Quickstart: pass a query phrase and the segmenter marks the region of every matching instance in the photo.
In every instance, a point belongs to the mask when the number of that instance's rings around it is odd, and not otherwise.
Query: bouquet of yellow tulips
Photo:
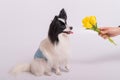
[[[100,31],[97,25],[96,17],[94,16],[88,16],[84,18],[83,17],[82,23],[84,28],[85,27],[87,29],[95,31],[98,33],[100,33]],[[109,37],[108,40],[115,45],[117,44]]]

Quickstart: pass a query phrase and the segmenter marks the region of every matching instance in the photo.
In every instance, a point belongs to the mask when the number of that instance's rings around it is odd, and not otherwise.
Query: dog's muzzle
[[[73,34],[73,32],[71,31],[73,28],[74,27],[69,27],[70,30],[68,31],[63,31],[63,33],[69,34]]]

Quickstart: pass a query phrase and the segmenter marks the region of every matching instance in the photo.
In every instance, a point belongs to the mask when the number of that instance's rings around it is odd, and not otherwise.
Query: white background
[[[120,23],[120,9],[119,11],[120,5],[120,1],[118,0],[0,0],[0,80],[120,80],[120,75],[119,77],[120,71],[120,36],[113,37],[114,41],[118,44],[115,46],[108,41],[103,39],[96,33],[92,31],[88,31],[83,28],[81,22],[82,18],[86,17],[84,16],[95,15],[97,18],[98,26],[112,26],[117,27]],[[62,76],[57,76],[53,74],[50,78],[45,76],[41,77],[36,77],[30,74],[26,73],[27,74],[24,73],[16,77],[14,77],[8,74],[8,72],[15,64],[24,62],[26,63],[31,61],[29,60],[32,60],[34,54],[39,45],[40,41],[44,39],[47,35],[49,25],[54,16],[57,15],[62,8],[66,10],[68,17],[68,24],[74,27],[74,34],[70,36],[71,45],[70,62],[70,72],[68,73],[63,73]]]

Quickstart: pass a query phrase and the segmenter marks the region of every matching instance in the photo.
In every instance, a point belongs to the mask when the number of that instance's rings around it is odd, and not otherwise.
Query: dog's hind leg
[[[33,74],[36,76],[41,76],[45,73],[41,73],[37,72]]]
[[[44,74],[45,70],[44,64],[43,63],[41,59],[36,59],[32,61],[31,64],[31,68],[30,66],[31,70],[31,73],[35,75],[36,76],[42,76]]]
[[[52,72],[51,74],[51,67],[47,66],[46,65],[46,69],[44,74],[48,76],[51,76]]]
[[[48,76],[51,76],[51,72],[45,72],[44,74]]]

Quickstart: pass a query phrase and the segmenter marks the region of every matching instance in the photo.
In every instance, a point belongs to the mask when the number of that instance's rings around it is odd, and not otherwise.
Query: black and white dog
[[[67,71],[69,71],[68,66],[67,68],[68,62],[68,57],[67,55],[69,51],[68,46],[69,48],[69,34],[73,33],[72,32],[72,27],[68,26],[67,23],[67,15],[64,9],[62,9],[57,17],[56,15],[50,25],[48,33],[48,37],[41,42],[39,47],[34,56],[34,58],[30,64],[25,64],[16,66],[12,71],[12,73],[16,73],[23,72],[27,71],[32,73],[37,76],[39,76],[44,74],[49,75],[51,75],[51,72],[54,68],[55,73],[58,75],[62,74],[61,73],[61,67],[65,69]]]

